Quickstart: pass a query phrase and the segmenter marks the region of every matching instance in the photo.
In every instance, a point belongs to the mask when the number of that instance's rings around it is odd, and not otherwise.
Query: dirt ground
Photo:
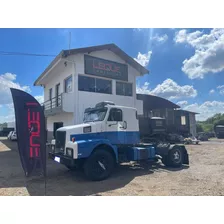
[[[109,179],[99,182],[93,182],[87,181],[82,173],[74,172],[68,170],[63,166],[52,161],[48,160],[47,166],[48,170],[48,174],[46,186],[46,195],[51,196],[67,196],[78,195],[82,196],[95,195],[107,196],[140,195],[219,195],[224,195],[224,140],[213,139],[207,142],[203,142],[198,145],[190,145],[186,146],[189,154],[190,165],[177,169],[169,169],[165,167],[160,163],[152,165],[146,165],[143,167],[131,164],[126,164],[119,167]],[[43,178],[26,179],[23,172],[20,161],[16,142],[11,142],[2,138],[0,140],[0,195],[20,195],[27,195],[38,196],[45,195],[45,186]]]

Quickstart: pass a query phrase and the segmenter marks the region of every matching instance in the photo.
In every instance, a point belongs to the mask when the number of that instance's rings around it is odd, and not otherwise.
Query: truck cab
[[[158,151],[160,155],[163,155],[163,162],[166,163],[167,158],[170,157],[168,151],[173,150],[177,153],[174,156],[176,159],[176,166],[182,165],[183,161],[188,162],[185,158],[187,154],[185,148],[177,147],[170,148],[170,146],[165,146],[169,148],[156,149],[154,145],[150,144],[145,144],[140,142],[140,135],[139,126],[136,108],[122,106],[116,105],[112,102],[102,102],[97,104],[94,108],[87,108],[84,113],[83,123],[81,124],[58,128],[56,134],[56,138],[52,143],[54,146],[52,152],[49,153],[50,157],[56,161],[63,164],[70,169],[76,168],[78,167],[84,169],[86,176],[93,180],[100,180],[104,179],[110,175],[115,165],[115,164],[129,161],[156,160],[156,152]]]

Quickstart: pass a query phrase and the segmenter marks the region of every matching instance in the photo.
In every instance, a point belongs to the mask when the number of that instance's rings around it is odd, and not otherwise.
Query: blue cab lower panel
[[[155,158],[155,148],[152,146],[148,146],[150,147],[130,147],[127,151],[127,156],[128,160],[133,161],[137,161],[151,159]]]

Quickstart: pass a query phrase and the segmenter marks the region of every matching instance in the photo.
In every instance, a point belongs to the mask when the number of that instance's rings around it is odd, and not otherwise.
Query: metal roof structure
[[[68,56],[81,53],[90,53],[94,51],[106,50],[110,50],[111,51],[117,55],[127,63],[135,69],[142,75],[149,74],[149,72],[146,68],[141,65],[131,57],[128,55],[116,45],[114,44],[104,44],[106,45],[102,45],[87,47],[74,49],[68,50],[62,50],[55,58],[50,64],[44,71],[37,79],[34,83],[34,86],[38,85],[38,83],[41,79],[56,63],[59,59],[68,57]]]
[[[177,109],[177,111],[181,111],[194,114],[201,114],[197,112],[194,112],[186,110],[181,109]]]
[[[168,100],[157,96],[145,94],[136,94],[138,100],[143,100],[144,109],[150,110],[157,109],[171,108],[170,109],[180,108],[180,106]]]

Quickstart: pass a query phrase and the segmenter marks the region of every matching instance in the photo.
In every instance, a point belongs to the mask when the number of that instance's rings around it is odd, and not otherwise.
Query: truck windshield
[[[98,109],[89,111],[84,114],[84,119],[83,121],[84,123],[89,122],[93,122],[105,120],[104,119],[107,112],[107,108],[102,108],[104,109]]]

